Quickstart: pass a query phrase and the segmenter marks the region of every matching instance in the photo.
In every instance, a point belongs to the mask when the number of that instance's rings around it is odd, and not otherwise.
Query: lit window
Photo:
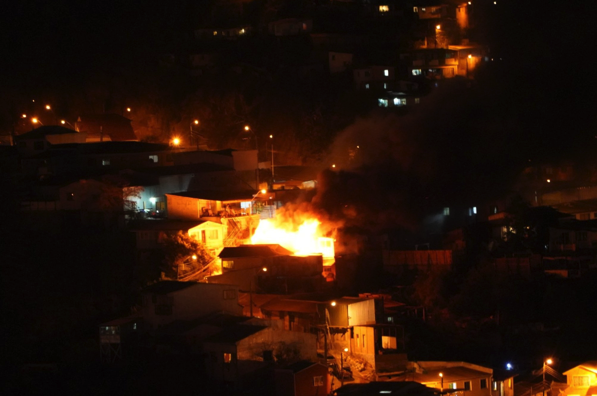
[[[421,75],[422,73],[421,69],[413,69],[412,72],[413,75],[416,76]]]
[[[400,104],[400,100],[398,98],[394,98],[393,101],[394,105],[397,106]]]
[[[389,6],[387,5],[380,5],[379,7],[379,11],[382,12],[388,12],[389,10]]]
[[[386,99],[378,99],[378,105],[381,107],[388,107],[388,100]]]
[[[222,260],[222,264],[223,268],[225,268],[232,269],[234,266],[234,261],[232,260]]]
[[[573,376],[573,386],[576,387],[589,387],[589,376]]]
[[[230,353],[224,353],[223,355],[224,363],[231,363],[232,359],[232,354]]]
[[[457,385],[454,381],[452,384],[451,382],[448,386],[449,389],[455,389],[453,390],[457,389]]]
[[[418,13],[418,7],[413,7],[413,11],[414,13]]]
[[[473,207],[472,210],[473,208],[473,214],[477,214],[477,207]]]
[[[109,166],[110,164],[110,159],[102,159],[102,166]]]
[[[150,154],[149,159],[155,163],[159,162],[158,161],[158,155],[151,155]]]
[[[241,35],[245,33],[245,29],[243,28],[244,29],[240,29],[239,34],[241,34]]]
[[[420,98],[415,98],[414,100],[415,104],[419,104],[420,102]]]
[[[387,83],[384,83],[383,86],[384,89],[387,89]]]
[[[368,85],[367,83],[365,86],[365,89],[369,89],[370,87],[369,83]]]
[[[445,216],[446,216],[450,215],[450,211],[449,207],[445,207],[443,210],[444,217]]]
[[[313,386],[315,387],[324,386],[323,376],[314,376],[313,379]]]
[[[406,105],[407,103],[406,99],[404,98],[402,99],[400,99],[402,105]]]
[[[389,76],[389,70],[388,69],[384,69],[384,76]]]
[[[513,380],[514,379],[510,378],[509,377],[508,384],[509,389],[512,389],[513,385]],[[587,387],[588,385],[588,376],[586,377],[587,379]]]
[[[496,381],[493,381],[493,383],[492,387],[495,392],[498,388],[498,385]]]

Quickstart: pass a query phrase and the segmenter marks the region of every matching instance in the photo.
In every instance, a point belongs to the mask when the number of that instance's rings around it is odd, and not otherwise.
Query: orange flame
[[[334,250],[333,239],[325,237],[320,228],[321,223],[317,219],[311,218],[306,219],[296,227],[292,224],[282,222],[278,217],[275,221],[262,219],[254,234],[251,239],[252,244],[278,244],[291,251],[296,255],[301,255],[322,254],[324,258],[334,258]]]

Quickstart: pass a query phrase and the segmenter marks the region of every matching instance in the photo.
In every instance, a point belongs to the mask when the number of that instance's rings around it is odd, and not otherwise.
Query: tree
[[[165,276],[171,279],[179,279],[182,270],[187,274],[194,272],[203,268],[213,261],[214,257],[209,252],[203,244],[181,231],[175,234],[165,234],[160,237],[160,243],[162,247],[164,255],[162,262],[162,269],[164,270]]]

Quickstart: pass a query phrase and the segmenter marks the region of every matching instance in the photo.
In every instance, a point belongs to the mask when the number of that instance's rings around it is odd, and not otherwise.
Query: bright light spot
[[[348,348],[344,348],[344,352],[348,352]]]
[[[332,238],[324,237],[322,232],[319,228],[321,223],[317,220],[313,218],[302,219],[302,223],[296,223],[288,222],[281,217],[277,217],[273,220],[265,219],[260,220],[259,224],[251,240],[251,244],[278,244],[291,251],[296,255],[322,254],[324,258],[334,258],[334,244]]]
[[[51,106],[49,105],[47,105],[44,107],[48,110],[52,109],[51,108]]]
[[[263,267],[262,270],[263,272],[267,272],[268,268],[267,270],[267,267]]]
[[[358,150],[359,148],[361,147],[357,145],[358,146],[356,146]]]
[[[470,5],[473,3],[470,1],[467,3]]]
[[[22,114],[22,118],[26,118],[28,116],[26,114]]]
[[[266,189],[262,189],[261,192],[263,194],[267,193],[267,190]]]
[[[64,124],[66,123],[65,120],[61,120],[61,122],[60,120],[61,124],[65,125]]]
[[[472,57],[472,55],[469,54],[468,57],[470,60]]]
[[[332,164],[332,168],[335,168],[337,166],[334,164]]]
[[[507,370],[511,370],[513,366],[512,367],[511,363],[507,363],[506,366]]]
[[[331,304],[331,306],[335,307],[337,304],[335,301],[332,301]]]
[[[197,125],[199,124],[199,120],[194,120],[194,124]]]
[[[32,123],[36,124],[40,121],[35,117],[31,119]]]
[[[151,203],[154,204],[157,202],[157,198],[155,197],[151,197],[150,200]]]
[[[443,373],[440,372],[439,375],[441,377],[443,377]]]
[[[494,0],[494,5],[497,4],[496,0],[495,2]]]
[[[129,107],[127,107],[126,110],[127,112],[131,112],[131,108]]]
[[[546,364],[551,365],[553,362],[551,358],[549,358],[546,360]]]
[[[273,135],[268,136],[271,138],[269,139],[273,139]]]
[[[180,139],[178,138],[174,138],[172,141],[172,143],[176,146],[178,146],[180,143]]]
[[[440,30],[441,29],[441,25],[436,25],[436,30]]]
[[[546,180],[548,184],[549,183],[552,181],[549,179]]]
[[[197,256],[196,255],[192,255],[192,259],[195,260],[197,260]]]
[[[245,131],[249,131],[250,129],[251,128],[247,125],[245,125],[244,128]]]

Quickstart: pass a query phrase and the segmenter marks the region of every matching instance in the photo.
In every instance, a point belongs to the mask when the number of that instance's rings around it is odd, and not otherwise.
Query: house
[[[566,382],[568,386],[562,393],[566,396],[577,396],[575,395],[584,396],[589,396],[595,394],[597,387],[597,361],[587,361],[566,371],[563,373],[566,377]]]
[[[124,357],[129,343],[134,345],[137,334],[143,330],[144,325],[142,317],[136,316],[131,316],[110,321],[103,323],[99,326],[100,354],[102,362],[112,363]]]
[[[367,67],[355,68],[353,71],[353,78],[357,89],[362,90],[372,89],[381,90],[385,90],[392,89],[395,78],[395,68],[391,66],[385,66],[374,65]]]
[[[130,119],[117,114],[93,114],[91,115],[84,115],[80,116],[75,124],[75,131],[86,134],[86,142],[124,141],[136,141],[138,140],[133,130]]]
[[[173,219],[179,219],[194,220],[206,217],[219,217],[226,216],[233,217],[254,214],[253,206],[255,190],[235,191],[197,190],[191,191],[165,194],[167,198],[168,216]]]
[[[292,36],[296,35],[309,33],[312,31],[312,27],[313,23],[311,19],[289,18],[273,21],[268,24],[268,33],[275,36]]]
[[[130,228],[135,234],[136,238],[136,246],[138,250],[150,250],[159,249],[161,236],[165,234],[175,234],[181,231],[201,243],[205,245],[206,249],[215,256],[224,248],[223,244],[226,228],[223,224],[202,220],[193,221],[173,220],[141,220],[132,224]]]
[[[378,97],[378,107],[402,107],[415,105],[420,103],[420,94],[411,94],[403,92],[394,92],[390,91],[381,97]]]
[[[300,256],[295,256],[288,250],[278,245],[244,245],[237,247],[227,247],[218,255],[222,261],[222,274],[207,278],[209,282],[237,284],[243,291],[258,291],[262,293],[269,293],[286,294],[296,292],[304,292],[320,290],[325,280],[323,276],[323,259],[322,255]]]
[[[345,348],[350,351],[346,362],[359,361],[371,367],[378,377],[391,375],[405,370],[407,362],[404,352],[404,330],[402,326],[389,323],[385,321],[383,300],[379,298],[364,298],[345,297],[325,302],[319,306],[320,318],[324,318],[326,327],[330,329],[331,339],[322,340],[328,345],[324,348],[334,353]]]
[[[443,392],[448,390],[455,391],[466,391],[466,394],[472,396],[486,396],[495,385],[492,383],[493,375],[493,369],[465,362],[428,361],[424,362],[419,361],[408,363],[411,369],[405,378],[395,378],[391,381],[400,381],[405,379],[409,381],[414,381],[439,391]],[[513,380],[508,383],[509,389],[513,389]]]
[[[255,319],[251,321],[227,327],[223,331],[208,338],[203,341],[203,350],[208,356],[205,363],[208,375],[214,379],[229,382],[236,382],[241,380],[249,374],[254,375],[268,367],[275,361],[279,363],[300,360],[316,361],[316,336],[312,334],[281,330],[272,323]]]
[[[338,52],[334,52],[330,51],[328,54],[328,59],[329,71],[332,74],[345,72],[352,64],[353,58],[353,53]]]
[[[310,361],[298,361],[284,368],[276,369],[274,374],[275,388],[275,396],[316,396],[329,395],[331,388],[331,382],[328,367],[320,363],[314,363]]]
[[[69,143],[84,143],[86,140],[86,134],[61,126],[50,125],[48,126],[42,126],[31,131],[17,136],[14,138],[19,154],[26,157],[38,154],[50,148],[51,145],[55,145]]]
[[[223,312],[238,315],[242,315],[242,307],[238,303],[238,287],[234,285],[198,283],[192,282],[163,281],[146,287],[142,292],[142,316],[151,329],[155,329],[159,327],[178,320],[191,320],[215,312]]]

